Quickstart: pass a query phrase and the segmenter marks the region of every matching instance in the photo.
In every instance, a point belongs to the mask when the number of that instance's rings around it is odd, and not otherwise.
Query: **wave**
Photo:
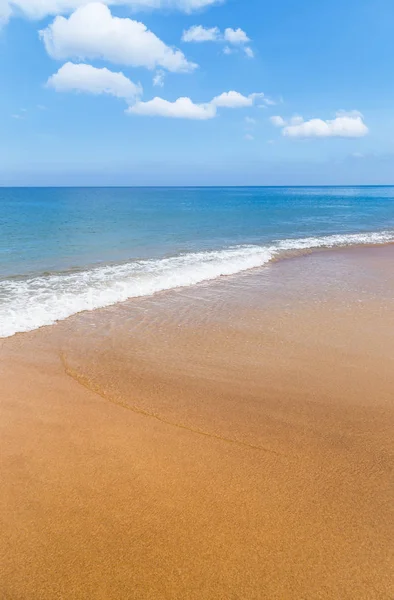
[[[6,279],[0,282],[0,338],[9,337],[17,333],[30,331],[65,319],[77,313],[105,307],[134,298],[153,295],[158,292],[178,288],[191,286],[216,279],[222,276],[229,276],[262,266],[288,252],[358,245],[382,244],[394,241],[394,232],[380,232],[280,240],[266,246],[249,245],[232,247],[218,251],[196,252],[168,258],[135,261],[124,264],[97,267],[84,271],[44,275],[22,279]]]

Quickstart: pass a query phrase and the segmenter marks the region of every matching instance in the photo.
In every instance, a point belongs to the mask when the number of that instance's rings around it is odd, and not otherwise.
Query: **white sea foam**
[[[277,250],[304,250],[322,248],[345,247],[355,245],[370,245],[390,243],[394,241],[394,231],[384,231],[380,232],[376,232],[352,234],[340,234],[328,236],[284,240],[277,243]]]
[[[77,313],[109,306],[134,297],[149,296],[161,291],[190,286],[222,276],[232,275],[265,265],[275,257],[279,257],[284,252],[317,248],[366,244],[379,244],[394,241],[394,232],[381,232],[360,234],[283,240],[268,246],[239,246],[217,251],[193,253],[163,259],[138,261],[112,266],[103,266],[80,272],[54,274],[20,279],[6,279],[0,282],[0,337],[8,337],[20,332],[30,331],[66,318]]]

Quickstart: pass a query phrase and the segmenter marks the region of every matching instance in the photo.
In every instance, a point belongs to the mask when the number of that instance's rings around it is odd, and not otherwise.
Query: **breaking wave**
[[[265,246],[251,245],[231,247],[222,250],[190,253],[168,258],[133,261],[123,264],[95,267],[81,272],[67,272],[45,275],[0,280],[0,337],[8,337],[20,332],[30,331],[56,322],[83,311],[88,311],[109,306],[133,298],[152,295],[161,291],[190,286],[203,282],[210,281],[222,276],[229,276],[262,266],[288,252],[358,245],[383,244],[394,241],[394,232],[380,232],[281,240]]]

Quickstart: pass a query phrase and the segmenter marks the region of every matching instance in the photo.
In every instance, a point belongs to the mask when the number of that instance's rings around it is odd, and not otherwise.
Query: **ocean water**
[[[291,252],[316,248],[394,242],[394,187],[313,187],[307,188],[21,188],[0,188],[0,338],[52,324],[84,310],[92,310],[129,299],[179,287],[189,286],[262,266]]]

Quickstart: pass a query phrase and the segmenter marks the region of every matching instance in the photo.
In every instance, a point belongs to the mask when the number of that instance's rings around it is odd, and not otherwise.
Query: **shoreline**
[[[392,571],[393,490],[391,484],[394,451],[391,432],[394,425],[393,310],[392,246],[320,252],[272,264],[269,268],[209,284],[180,289],[73,316],[55,325],[1,340],[0,463],[3,484],[0,500],[2,574],[0,588],[5,598],[145,599],[158,598],[209,600],[227,598],[283,600],[301,598],[379,600],[394,595]]]
[[[285,261],[302,258],[313,254],[349,251],[354,251],[371,248],[389,248],[394,246],[394,240],[381,242],[355,243],[347,245],[319,246],[314,246],[302,248],[285,249],[273,246],[236,246],[216,251],[202,251],[194,253],[189,253],[184,256],[194,256],[214,254],[224,254],[229,251],[253,249],[257,252],[266,252],[271,255],[265,259],[262,264],[241,268],[235,272],[223,273],[211,277],[206,276],[193,282],[166,287],[151,291],[128,296],[122,299],[107,301],[92,308],[82,308],[78,310],[74,310],[67,315],[59,318],[53,317],[53,321],[7,335],[0,334],[0,342],[16,335],[38,330],[44,327],[51,327],[77,315],[89,312],[94,312],[133,301],[148,297],[154,297],[158,295],[215,283],[224,279],[229,281],[233,278],[240,277],[260,271],[268,266]],[[67,271],[56,271],[39,275],[13,276],[8,280],[23,281],[36,281],[42,278],[51,277],[63,277],[93,272],[102,269],[113,269],[146,263],[172,260],[183,257],[180,255],[158,259],[146,259],[127,261],[120,263],[104,263],[87,268],[73,268]],[[384,235],[388,232],[371,232],[364,235]],[[345,234],[345,237],[358,237],[365,234]],[[308,240],[310,238],[302,238],[293,241],[300,243]],[[2,317],[7,321],[7,311]],[[325,239],[340,237],[335,235]],[[94,288],[90,291],[93,295]]]

